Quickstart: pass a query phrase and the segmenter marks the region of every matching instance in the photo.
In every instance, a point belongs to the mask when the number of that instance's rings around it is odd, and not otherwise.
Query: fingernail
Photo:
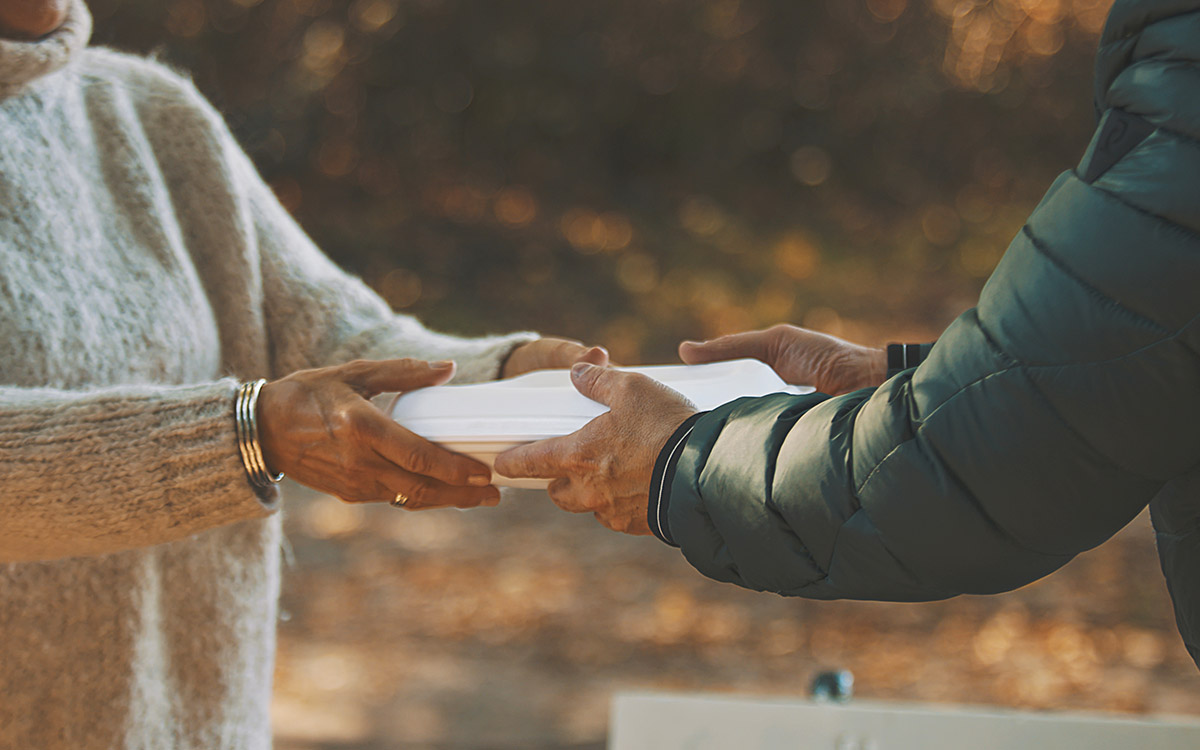
[[[591,368],[595,366],[591,364],[582,362],[574,365],[571,370],[573,377],[580,377]]]
[[[472,486],[482,487],[491,484],[491,474],[476,474],[470,476],[468,479],[468,484]]]
[[[455,362],[448,360],[444,360],[440,361],[434,362],[429,365],[431,369],[435,369],[439,370],[448,369],[454,366]]]
[[[701,346],[706,342],[688,340],[683,342],[684,345],[693,346]]]

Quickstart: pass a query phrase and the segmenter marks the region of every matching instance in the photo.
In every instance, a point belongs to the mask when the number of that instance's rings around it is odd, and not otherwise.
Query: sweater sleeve
[[[58,559],[71,556],[98,555],[173,541],[217,526],[267,516],[278,506],[274,488],[257,495],[248,481],[237,448],[234,427],[235,380],[195,386],[119,388],[88,392],[0,387],[0,474],[5,503],[0,525],[0,562]]]
[[[431,361],[449,359],[458,362],[455,382],[473,382],[496,379],[507,356],[516,347],[539,337],[532,333],[466,338],[429,331],[414,317],[393,313],[385,301],[363,282],[340,269],[322,253],[278,201],[218,115],[189,83],[184,83],[185,94],[207,120],[225,160],[232,189],[239,195],[241,208],[259,259],[264,305],[263,315],[268,334],[272,371],[277,377],[297,370],[340,363],[353,359],[380,359],[409,357]]]
[[[700,418],[679,455],[667,513],[670,533],[694,567],[713,578],[760,590],[817,598],[917,600],[1010,590],[1043,576],[1120,530],[1170,481],[1194,468],[1200,448],[1200,316],[1200,219],[1180,196],[1194,195],[1200,150],[1192,140],[1160,129],[1090,184],[1071,172],[1061,176],[1009,248],[979,300],[942,335],[925,362],[879,387],[837,397],[780,395],[732,402]]]
[[[234,155],[240,182],[245,185],[261,258],[266,322],[272,351],[273,369],[278,374],[356,359],[377,359],[409,357],[431,361],[450,359],[459,363],[455,382],[474,382],[498,379],[503,361],[516,346],[538,338],[530,333],[474,338],[464,338],[430,331],[412,316],[395,314],[379,296],[358,279],[342,271],[320,251],[285,210],[239,149]]]

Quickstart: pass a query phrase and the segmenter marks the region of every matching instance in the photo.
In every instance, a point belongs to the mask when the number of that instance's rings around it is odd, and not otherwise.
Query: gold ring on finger
[[[403,493],[397,493],[394,498],[390,502],[390,504],[395,507],[403,507],[408,503],[409,497]]]

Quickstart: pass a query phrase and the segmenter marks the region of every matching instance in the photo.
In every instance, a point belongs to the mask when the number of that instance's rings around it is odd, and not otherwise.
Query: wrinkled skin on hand
[[[453,362],[428,363],[405,359],[383,361],[356,361],[343,365],[297,372],[263,386],[258,403],[258,420],[261,446],[270,472],[281,472],[301,483],[349,502],[389,502],[400,492],[409,498],[404,508],[414,510],[448,506],[465,508],[499,503],[499,491],[490,485],[491,473],[486,465],[437,446],[401,427],[368,400],[382,392],[403,392],[444,383],[454,375]]]
[[[864,347],[821,333],[789,325],[780,324],[765,330],[728,335],[705,342],[683,342],[678,351],[684,363],[695,364],[743,358],[757,359],[771,366],[784,381],[796,385],[812,385],[820,392],[835,395],[882,384],[886,378],[887,358],[885,349]]]
[[[514,349],[505,361],[500,376],[505,379],[536,370],[551,369],[565,369],[582,362],[603,366],[609,364],[608,352],[601,347],[588,347],[577,341],[550,337],[546,337],[525,344]]]
[[[306,485],[349,502],[391,502],[399,493],[408,497],[403,509],[414,510],[443,507],[495,506],[501,500],[497,488],[490,486],[491,472],[485,464],[444,449],[404,429],[369,402],[372,397],[387,392],[400,393],[445,383],[454,375],[453,362],[428,363],[405,359],[384,361],[358,361],[339,366],[297,372],[266,385],[259,395],[258,414],[260,440],[268,467]],[[566,368],[578,362],[608,363],[607,351],[566,339],[542,338],[513,349],[502,367],[502,376],[511,377],[539,369]]]
[[[646,519],[651,476],[658,454],[673,432],[696,410],[692,404],[676,392],[645,376],[581,363],[572,369],[572,382],[582,394],[610,407],[610,411],[598,417],[576,433],[515,448],[498,455],[495,464],[497,472],[507,477],[553,479],[548,489],[551,499],[563,510],[579,513],[590,511],[601,524],[615,531],[637,535],[651,534]]]

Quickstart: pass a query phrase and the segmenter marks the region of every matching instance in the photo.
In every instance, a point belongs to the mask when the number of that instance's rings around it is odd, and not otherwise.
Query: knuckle
[[[374,365],[371,361],[359,358],[346,363],[341,368],[344,375],[353,378],[358,378],[368,373],[373,369]]]
[[[435,466],[435,462],[431,457],[427,451],[419,447],[414,447],[409,450],[405,457],[405,467],[415,474],[427,475]]]
[[[619,397],[626,397],[635,389],[636,377],[613,377],[611,384],[612,392]]]
[[[787,324],[779,324],[768,330],[767,342],[778,347],[785,344],[794,338],[796,334],[802,330],[794,326]]]
[[[419,375],[423,372],[432,372],[425,361],[410,358],[404,358],[390,361],[391,368],[391,372],[398,376],[411,377]]]
[[[605,478],[610,480],[615,478],[619,474],[620,466],[620,461],[614,456],[610,454],[601,457],[595,464],[595,469],[596,473]]]
[[[344,405],[336,408],[330,417],[329,421],[332,428],[332,432],[341,437],[346,437],[355,435],[361,430],[363,418],[361,412],[352,406]]]
[[[338,452],[336,459],[336,463],[343,477],[348,477],[350,478],[358,476],[365,467],[361,453],[350,450],[343,450]]]
[[[633,519],[627,516],[621,515],[612,519],[612,523],[610,527],[614,530],[624,533],[629,532],[633,525]]]
[[[428,482],[422,481],[418,481],[413,483],[406,494],[409,498],[409,503],[418,506],[425,506],[435,504],[436,500],[436,492]]]
[[[603,459],[599,460],[589,453],[581,453],[570,456],[568,460],[571,474],[584,477],[596,474]]]
[[[360,487],[346,487],[337,494],[338,499],[347,504],[357,504],[367,502],[369,498],[366,492]]]

